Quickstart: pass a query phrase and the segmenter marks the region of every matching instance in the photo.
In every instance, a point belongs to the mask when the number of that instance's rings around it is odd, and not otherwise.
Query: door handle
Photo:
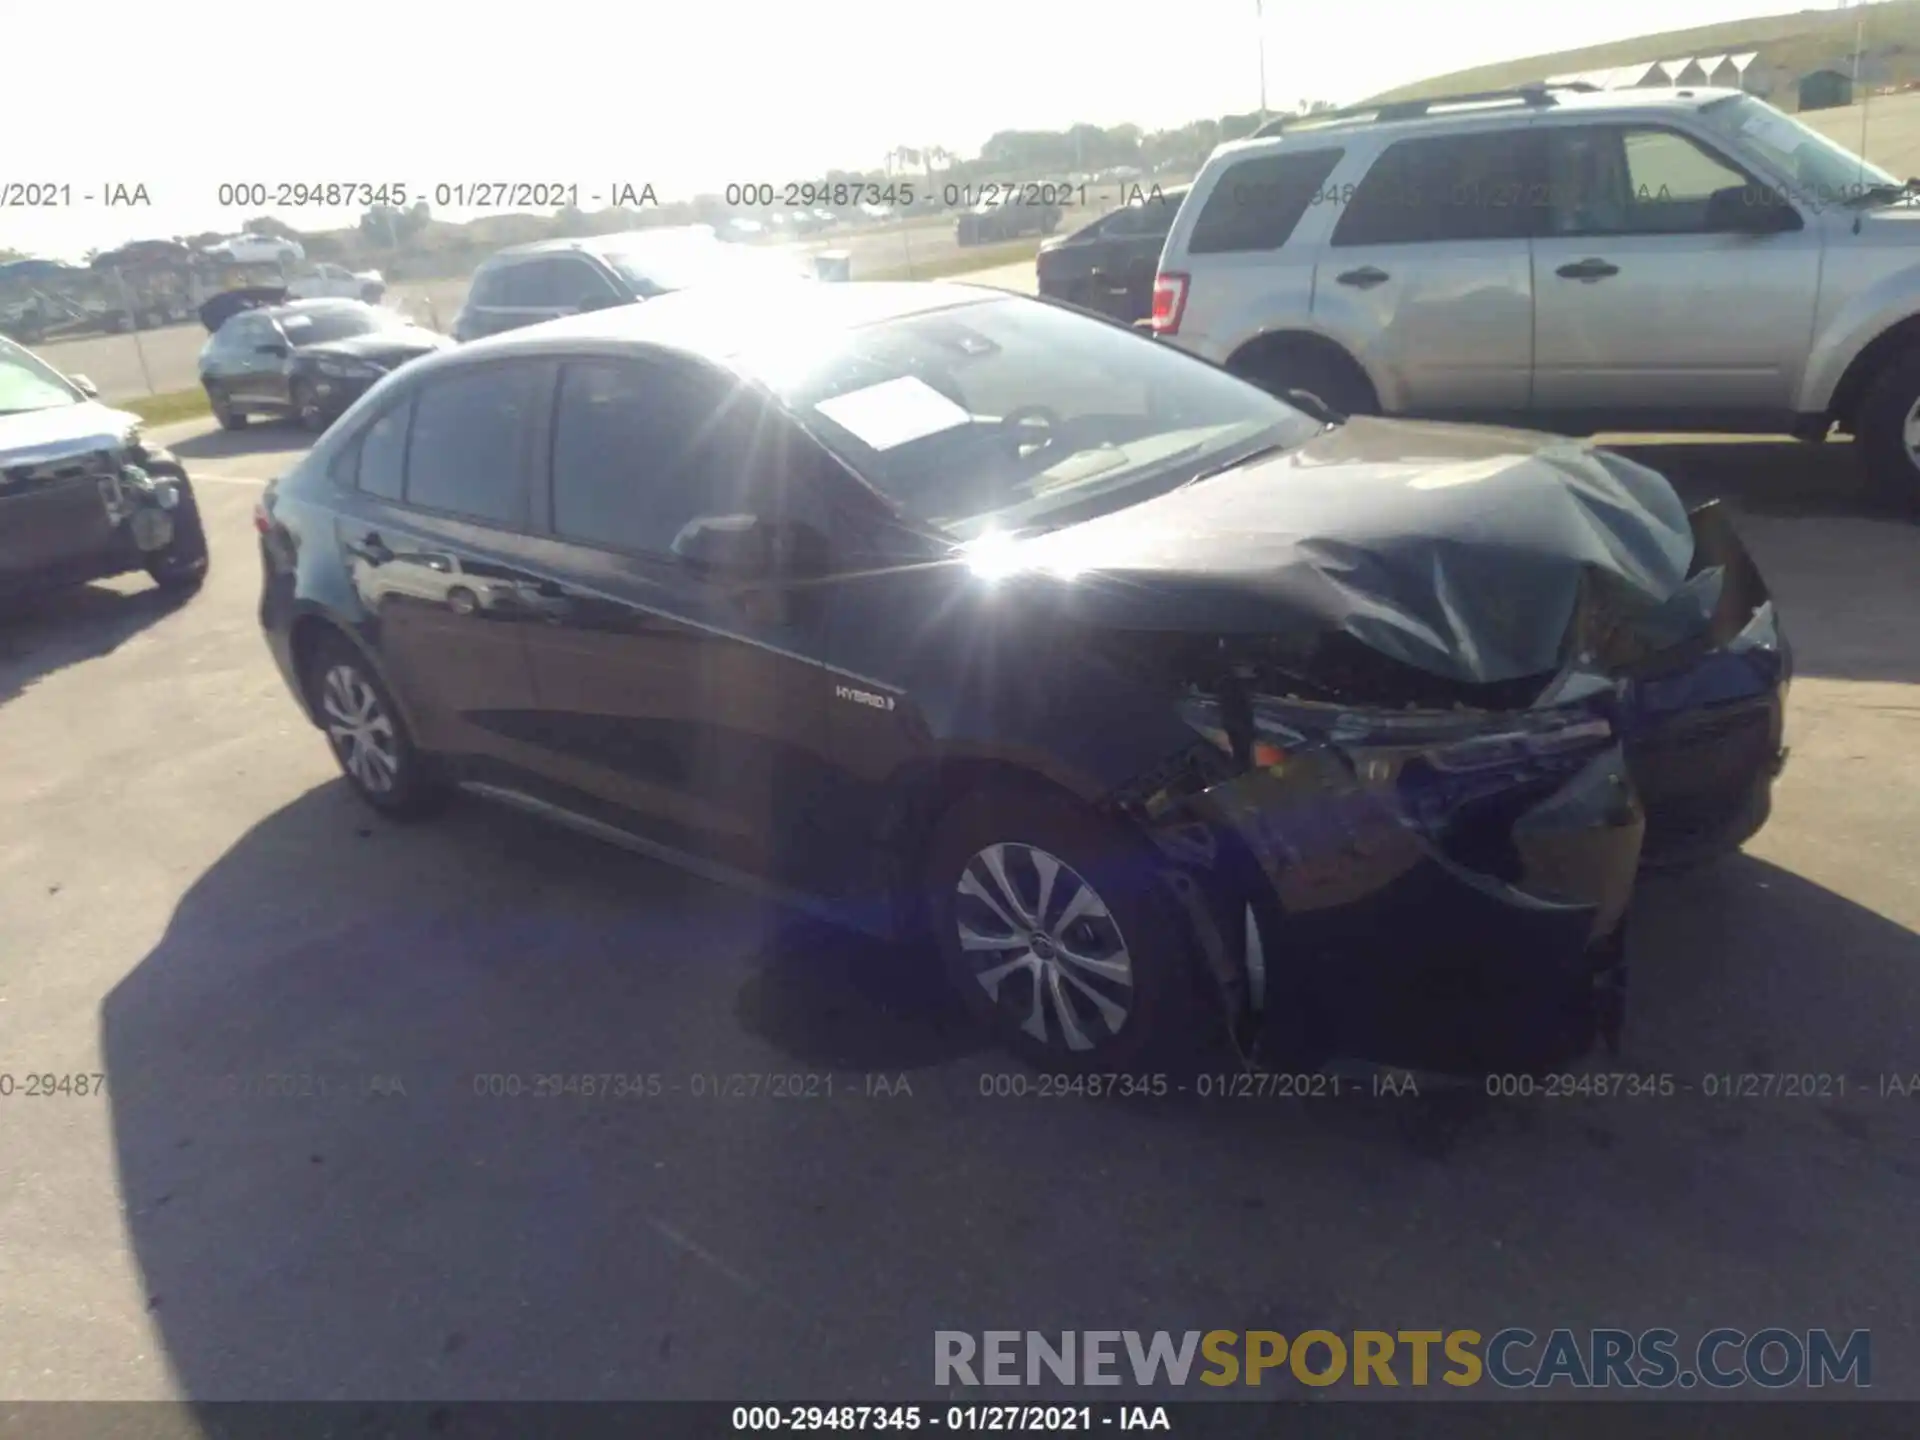
[[[1342,273],[1336,277],[1337,283],[1363,289],[1368,289],[1388,281],[1390,277],[1388,273],[1370,265]]]
[[[1603,259],[1595,257],[1585,259],[1558,267],[1556,274],[1563,278],[1591,281],[1606,278],[1619,273],[1619,267]]]
[[[394,553],[386,545],[379,533],[370,531],[362,537],[359,543],[350,547],[351,552],[377,566],[387,563],[394,559]]]

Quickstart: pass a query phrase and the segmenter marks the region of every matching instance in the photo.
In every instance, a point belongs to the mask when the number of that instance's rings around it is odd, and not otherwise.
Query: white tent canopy
[[[1757,57],[1758,52],[1747,52],[1732,57],[1732,61],[1737,71],[1743,73]]]

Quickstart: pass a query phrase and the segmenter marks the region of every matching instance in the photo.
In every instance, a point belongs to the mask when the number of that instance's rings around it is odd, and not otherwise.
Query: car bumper
[[[1620,714],[1627,758],[1649,818],[1644,861],[1650,868],[1685,868],[1734,851],[1762,827],[1770,814],[1772,784],[1786,762],[1784,705],[1792,674],[1792,653],[1767,587],[1717,504],[1692,512],[1697,549],[1694,570],[1717,565],[1725,573],[1719,601],[1698,644],[1640,669],[1628,681]]]
[[[357,376],[345,378],[317,373],[310,378],[312,389],[320,403],[323,414],[330,423],[341,415],[362,395],[376,384],[385,375],[381,374],[362,377]]]
[[[1517,787],[1492,816],[1435,835],[1414,824],[1392,794],[1364,785],[1336,751],[1308,752],[1278,770],[1253,770],[1192,795],[1149,833],[1174,865],[1167,875],[1205,965],[1218,982],[1242,1053],[1261,1065],[1302,1065],[1343,1057],[1457,1074],[1546,1067],[1578,1057],[1619,1030],[1624,979],[1624,921],[1646,824],[1618,744],[1599,751],[1574,773]]]

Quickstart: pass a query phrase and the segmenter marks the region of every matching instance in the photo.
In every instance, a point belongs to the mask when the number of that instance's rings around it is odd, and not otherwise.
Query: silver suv
[[[1819,440],[1836,428],[1856,436],[1870,475],[1894,497],[1920,505],[1920,214],[1913,188],[1760,100],[1737,91],[1700,88],[1620,92],[1546,87],[1374,106],[1276,123],[1214,151],[1180,209],[1159,262],[1151,327],[1163,338],[1279,390],[1307,390],[1336,411],[1500,421],[1581,434],[1601,429],[1783,433]]]

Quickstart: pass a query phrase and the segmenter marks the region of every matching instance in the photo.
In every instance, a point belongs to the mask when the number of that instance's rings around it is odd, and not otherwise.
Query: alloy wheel
[[[1026,844],[1000,842],[978,851],[963,869],[955,888],[954,918],[960,947],[975,979],[1006,1017],[1037,1042],[1083,1053],[1121,1032],[1133,1008],[1134,972],[1127,944],[1106,903],[1087,879],[1050,851]]]
[[[387,794],[395,788],[401,765],[395,728],[371,685],[353,666],[342,663],[329,668],[322,683],[321,706],[326,718],[326,729],[342,765],[349,775],[371,794]]]
[[[1908,409],[1902,428],[1902,438],[1908,461],[1920,469],[1920,400],[1916,400]]]

